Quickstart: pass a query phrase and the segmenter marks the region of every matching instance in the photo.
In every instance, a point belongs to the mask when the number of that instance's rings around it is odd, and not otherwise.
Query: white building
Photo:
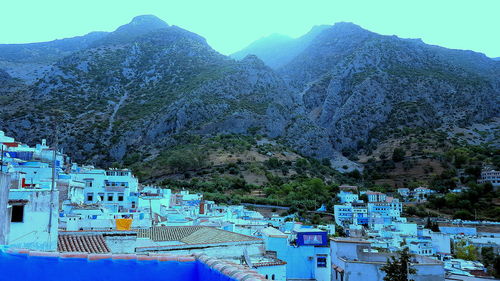
[[[414,196],[418,201],[422,202],[427,200],[427,197],[433,193],[434,193],[433,190],[430,189],[425,187],[418,187],[414,189]]]
[[[386,198],[387,198],[386,194],[379,192],[368,191],[364,194],[366,194],[368,198],[368,202],[386,202]]]
[[[410,196],[411,192],[409,188],[398,188],[398,190],[397,190],[400,195],[405,198]]]
[[[108,169],[110,170],[97,169],[91,166],[78,167],[77,165],[73,165],[71,172],[72,180],[85,183],[84,193],[85,197],[84,204],[94,204],[98,203],[106,207],[112,212],[126,212],[137,208],[138,204],[138,180],[133,175],[131,171],[127,169]]]
[[[351,191],[340,191],[340,192],[338,195],[339,198],[341,203],[350,203],[355,202],[359,200],[358,195],[358,194],[350,192]]]
[[[482,170],[481,175],[481,179],[480,177],[479,183],[485,183],[489,182],[490,183],[495,187],[500,187],[500,171],[492,170]]]
[[[58,225],[58,191],[52,191],[49,189],[38,189],[17,188],[9,190],[10,228],[8,239],[8,245],[17,248],[24,248],[48,251],[55,251],[57,247]]]
[[[389,257],[395,255],[390,253],[379,253],[371,250],[371,244],[365,240],[348,238],[343,239],[337,238],[332,240],[330,244],[333,273],[331,280],[352,281],[356,281],[360,280],[367,281],[381,281],[385,275],[383,271],[381,271],[381,267],[385,265]],[[418,272],[410,277],[416,281],[444,281],[445,275],[443,263],[434,259],[418,255],[413,257],[412,261],[412,265]]]
[[[286,262],[286,274],[287,280],[306,280],[331,281],[331,262],[329,253],[327,232],[310,228],[296,228],[290,235],[290,236],[274,228],[266,228],[261,231],[265,246],[266,251],[270,252],[275,254],[277,258]]]

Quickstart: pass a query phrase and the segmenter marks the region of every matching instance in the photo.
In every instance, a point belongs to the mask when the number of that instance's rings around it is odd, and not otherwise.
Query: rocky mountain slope
[[[307,47],[290,61],[277,70],[296,91],[301,92],[302,103],[309,118],[316,125],[326,130],[330,136],[335,136],[334,144],[337,149],[358,148],[369,142],[377,142],[404,127],[419,127],[435,128],[445,125],[464,125],[485,120],[499,115],[500,87],[500,64],[483,55],[469,51],[451,50],[436,46],[425,45],[421,40],[402,39],[394,36],[383,36],[368,31],[351,23],[339,23],[317,34]]]
[[[45,138],[52,139],[56,131],[67,152],[76,160],[104,164],[122,160],[133,152],[154,156],[151,152],[181,144],[181,139],[195,135],[208,136],[224,133],[267,135],[307,156],[331,159],[336,166],[354,165],[337,152],[346,149],[355,149],[388,136],[397,129],[412,126],[437,126],[465,124],[499,116],[499,63],[473,52],[449,50],[420,42],[375,34],[352,24],[342,23],[329,27],[318,27],[299,39],[276,40],[284,55],[271,63],[277,70],[270,68],[256,56],[249,55],[238,61],[220,54],[211,48],[202,37],[178,27],[170,25],[153,16],[140,16],[113,32],[89,34],[85,36],[46,43],[0,46],[0,50],[10,50],[0,57],[0,110],[0,127],[18,139],[29,142]],[[264,43],[259,50],[266,51]],[[266,63],[266,55],[260,54]]]
[[[235,61],[218,53],[208,46],[204,38],[175,26],[169,26],[165,23],[160,24],[156,17],[136,17],[132,22],[95,41],[87,48],[77,51],[56,61],[33,84],[27,83],[20,89],[6,93],[2,98],[2,126],[18,138],[28,142],[45,137],[52,137],[56,126],[61,140],[75,159],[110,162],[122,159],[127,152],[176,144],[175,136],[179,134],[247,133],[250,128],[272,137],[284,136],[287,127],[298,106],[291,91],[282,78],[255,57],[250,56],[241,61]],[[308,124],[307,120],[295,127],[317,141],[303,143],[303,148],[321,147],[317,131],[300,127]],[[323,145],[330,155],[335,155],[335,151],[327,145]]]

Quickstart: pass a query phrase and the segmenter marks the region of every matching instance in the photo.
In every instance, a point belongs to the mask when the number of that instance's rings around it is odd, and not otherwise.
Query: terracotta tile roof
[[[204,227],[197,231],[182,239],[180,241],[189,244],[204,244],[217,243],[230,242],[253,241],[260,240],[258,238],[228,231],[222,230],[217,228],[209,227]]]
[[[102,235],[58,235],[58,252],[72,252],[95,253],[109,253],[110,251]]]
[[[189,244],[210,244],[230,242],[257,241],[261,240],[261,239],[254,237],[223,230],[217,228],[204,226],[172,226],[174,227],[165,226],[163,227],[155,227],[148,229],[142,229],[138,231],[138,238],[149,238],[155,242],[162,241],[177,241]]]
[[[149,238],[155,242],[162,241],[181,241],[181,239],[188,236],[194,232],[204,227],[201,226],[175,226],[165,227],[159,226],[161,227],[154,227],[147,229],[139,229],[137,236],[139,238]]]

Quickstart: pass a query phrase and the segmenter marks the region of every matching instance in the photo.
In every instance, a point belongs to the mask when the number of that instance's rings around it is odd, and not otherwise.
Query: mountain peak
[[[124,43],[134,39],[145,34],[155,31],[169,28],[168,24],[159,18],[153,15],[142,15],[134,17],[130,23],[123,25],[119,27],[114,31],[110,33],[104,38],[96,42],[94,46],[105,44],[109,44]]]
[[[337,31],[344,32],[351,32],[366,31],[366,30],[359,26],[351,22],[336,22],[332,27],[332,29]]]
[[[131,22],[128,24],[136,26],[155,27],[161,28],[164,27],[168,27],[168,24],[164,21],[157,17],[153,15],[141,15],[133,18]]]
[[[131,22],[127,24],[121,26],[114,32],[143,33],[169,27],[167,23],[159,18],[153,15],[141,15],[133,18]]]

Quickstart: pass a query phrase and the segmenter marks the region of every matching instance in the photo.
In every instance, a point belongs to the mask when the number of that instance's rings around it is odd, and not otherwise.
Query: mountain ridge
[[[149,154],[176,145],[186,135],[209,136],[219,134],[258,134],[279,140],[307,156],[330,159],[335,167],[348,166],[348,170],[361,167],[341,155],[339,151],[367,149],[399,130],[408,127],[433,127],[479,122],[498,115],[499,82],[494,74],[498,68],[479,55],[427,45],[420,41],[379,35],[351,23],[343,23],[332,26],[322,26],[297,39],[299,43],[282,45],[283,52],[293,55],[282,58],[280,66],[273,69],[257,56],[247,55],[241,60],[230,59],[211,48],[203,37],[176,26],[171,26],[152,16],[136,18],[83,48],[43,65],[43,71],[35,74],[7,69],[2,79],[11,85],[1,92],[0,103],[2,107],[0,126],[16,137],[28,142],[53,135],[53,124],[57,124],[61,140],[76,160],[108,164],[121,161],[129,153]],[[27,68],[39,62],[16,62],[18,69]]]

